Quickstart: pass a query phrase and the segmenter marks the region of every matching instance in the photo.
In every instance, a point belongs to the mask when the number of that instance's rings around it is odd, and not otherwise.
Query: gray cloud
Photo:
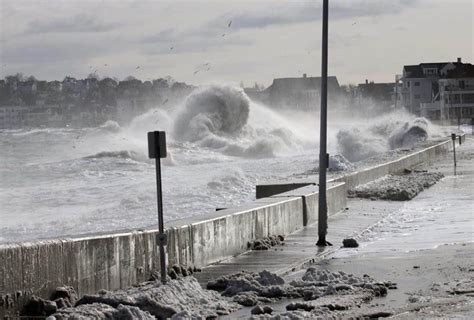
[[[309,1],[301,2],[284,2],[273,6],[272,10],[268,10],[268,6],[259,7],[253,6],[245,11],[233,14],[228,12],[192,30],[179,31],[172,28],[165,29],[153,35],[144,37],[138,43],[147,45],[142,52],[151,55],[168,53],[173,46],[173,51],[181,53],[188,52],[200,52],[221,46],[236,45],[252,45],[254,41],[246,40],[241,37],[237,36],[239,30],[260,29],[273,26],[294,24],[317,21],[321,19],[321,4]],[[339,1],[330,3],[330,14],[332,19],[344,19],[391,14],[399,13],[406,6],[412,6],[418,0],[394,0],[390,1],[384,0],[373,1],[365,0],[354,0],[349,3]],[[222,38],[226,38],[224,43]],[[231,26],[228,25],[231,20]]]
[[[231,16],[233,32],[240,29],[254,29],[265,28],[270,26],[302,23],[320,20],[322,9],[320,3],[304,1],[305,2],[293,2],[271,8],[273,10],[255,10],[242,12],[234,14],[228,13],[217,18],[209,22],[208,27],[224,24]],[[376,16],[401,13],[406,7],[414,6],[418,0],[380,0],[376,1],[360,0],[354,0],[356,1],[344,2],[339,1],[330,3],[330,18],[335,19],[348,19],[360,17]]]
[[[141,43],[154,43],[165,42],[167,43],[172,42],[177,40],[178,34],[174,29],[170,28],[157,32],[159,33],[155,34],[150,36],[147,36],[140,40]]]
[[[213,48],[232,46],[242,46],[255,44],[255,40],[246,39],[241,36],[234,34],[224,29],[220,30],[205,26],[192,30],[179,31],[170,28],[161,31],[156,34],[139,39],[139,43],[144,46],[143,53],[149,55],[155,55],[173,53],[180,53],[203,52]],[[171,46],[174,49],[170,50]]]
[[[230,46],[249,46],[254,44],[255,40],[246,39],[235,36],[223,36],[220,34],[214,34],[213,37],[191,37],[187,38],[179,37],[169,41],[144,44],[144,48],[140,51],[147,55],[157,55],[175,53],[188,53],[205,52],[214,49],[222,48]]]
[[[29,23],[25,31],[27,33],[66,33],[101,32],[110,31],[120,26],[120,23],[108,23],[100,21],[94,16],[82,14],[79,14],[72,17],[45,21],[35,20]]]
[[[84,61],[97,55],[97,51],[103,54],[111,50],[107,45],[96,43],[83,43],[79,41],[74,42],[68,41],[70,42],[50,43],[39,43],[23,44],[15,46],[8,46],[2,50],[2,58],[9,63],[30,64],[54,64],[68,62]]]

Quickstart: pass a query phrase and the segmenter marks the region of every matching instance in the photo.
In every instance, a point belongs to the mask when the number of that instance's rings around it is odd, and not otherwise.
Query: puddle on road
[[[339,250],[335,255],[336,259],[356,255],[383,252],[406,252],[436,248],[441,245],[474,242],[474,204],[473,200],[474,180],[468,176],[448,176],[436,185],[426,190],[414,199],[405,203],[401,209],[392,214],[370,229],[360,240],[360,247],[352,250]]]

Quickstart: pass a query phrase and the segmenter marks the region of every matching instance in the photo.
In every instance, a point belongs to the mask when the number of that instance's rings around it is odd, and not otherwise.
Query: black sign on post
[[[454,163],[454,174],[456,177],[456,169],[457,165],[456,160],[456,152],[455,145],[456,139],[456,135],[457,134],[453,133],[451,134],[451,138],[453,142],[453,147]]]
[[[156,169],[157,198],[158,220],[159,229],[156,241],[159,246],[160,258],[160,267],[161,281],[164,285],[166,282],[166,258],[165,247],[167,244],[167,238],[164,232],[163,212],[161,168],[161,158],[166,158],[167,154],[166,145],[166,136],[164,131],[155,131],[153,132],[148,132],[148,144],[149,158],[155,159]]]

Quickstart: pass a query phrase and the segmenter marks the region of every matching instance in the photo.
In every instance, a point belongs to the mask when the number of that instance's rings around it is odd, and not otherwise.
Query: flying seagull
[[[230,28],[232,24],[232,20],[230,20],[228,24],[228,28]]]

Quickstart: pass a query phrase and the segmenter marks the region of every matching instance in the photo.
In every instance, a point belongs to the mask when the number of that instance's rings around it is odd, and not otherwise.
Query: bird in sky
[[[174,49],[173,45],[171,48],[170,46],[170,50],[173,50]]]
[[[141,66],[137,66],[136,69],[139,69],[140,67]]]
[[[230,28],[232,24],[232,20],[230,20],[228,24],[228,28]]]

